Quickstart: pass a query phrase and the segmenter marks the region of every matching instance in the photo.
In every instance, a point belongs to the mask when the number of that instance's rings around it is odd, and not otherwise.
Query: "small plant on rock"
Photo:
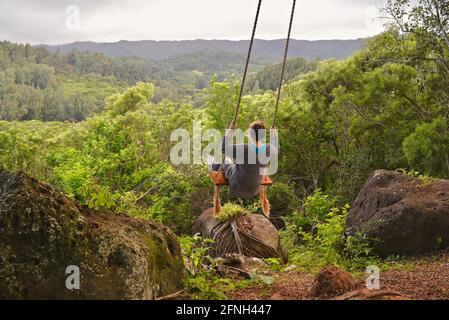
[[[226,203],[222,208],[221,213],[219,217],[220,221],[225,222],[242,215],[248,214],[248,210],[246,209],[242,206],[238,204],[230,203]]]

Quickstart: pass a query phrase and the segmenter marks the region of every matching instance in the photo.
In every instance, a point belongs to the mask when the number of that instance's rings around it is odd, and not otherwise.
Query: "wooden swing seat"
[[[210,176],[214,184],[214,212],[216,217],[220,216],[221,208],[220,189],[225,186],[229,186],[229,182],[225,175],[223,169],[218,171],[211,171]],[[264,175],[261,182],[260,187],[260,201],[262,210],[266,217],[270,218],[270,206],[269,202],[267,198],[266,190],[268,186],[272,185],[273,183],[271,179],[268,175]]]
[[[227,178],[226,178],[223,170],[218,170],[220,171],[211,171],[210,174],[211,179],[213,182],[215,186],[229,186],[229,182]],[[273,183],[272,179],[267,175],[263,175],[262,181],[261,182],[261,186],[271,186]]]

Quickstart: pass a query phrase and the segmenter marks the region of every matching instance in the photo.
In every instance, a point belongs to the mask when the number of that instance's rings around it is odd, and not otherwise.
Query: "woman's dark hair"
[[[265,139],[266,129],[265,125],[263,121],[256,121],[252,123],[251,123],[249,127],[251,137],[254,138],[255,141],[260,141],[263,139]]]

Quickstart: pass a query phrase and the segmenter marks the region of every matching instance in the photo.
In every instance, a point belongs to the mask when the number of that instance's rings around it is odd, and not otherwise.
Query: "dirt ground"
[[[380,283],[381,289],[386,289],[396,291],[408,298],[422,300],[449,300],[449,250],[425,257],[414,258],[407,260],[407,267],[403,268],[385,270],[381,272]],[[296,271],[281,272],[278,278],[274,284],[270,285],[252,285],[243,289],[234,290],[226,293],[230,300],[240,300],[244,299],[251,300],[269,299],[276,300],[309,300],[314,298],[310,296],[310,291],[314,278],[313,274]],[[361,278],[361,288],[364,282]]]

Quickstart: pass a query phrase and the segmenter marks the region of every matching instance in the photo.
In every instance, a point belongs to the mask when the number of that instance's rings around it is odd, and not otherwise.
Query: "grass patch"
[[[225,222],[240,216],[247,214],[249,214],[249,211],[242,206],[238,204],[230,203],[226,203],[222,208],[219,218],[220,221]]]

